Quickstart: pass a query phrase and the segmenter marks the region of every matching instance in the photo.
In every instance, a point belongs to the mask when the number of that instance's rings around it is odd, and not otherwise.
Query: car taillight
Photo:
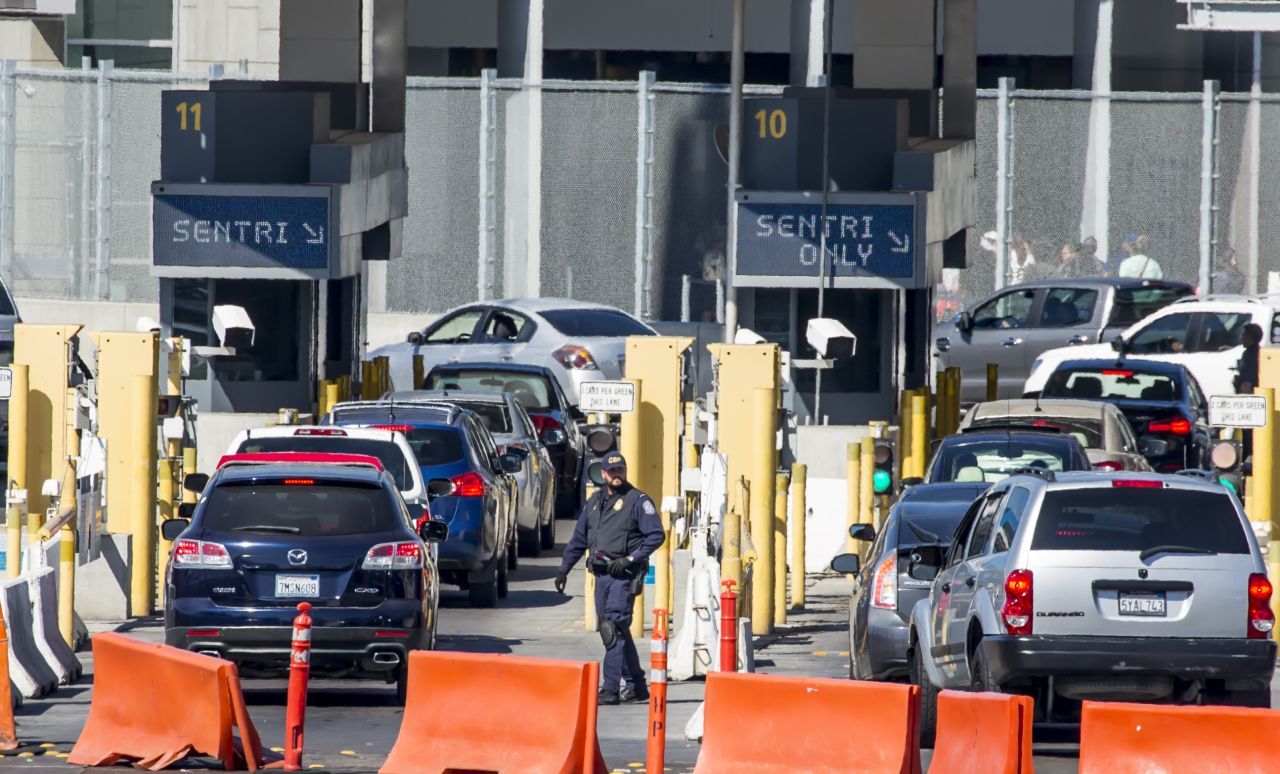
[[[871,605],[878,608],[894,609],[897,605],[897,581],[896,552],[891,552],[878,566],[873,577],[873,593]]]
[[[1152,489],[1161,488],[1165,486],[1164,482],[1158,480],[1140,479],[1116,479],[1112,481],[1112,486],[1118,488],[1148,488]]]
[[[1192,424],[1187,418],[1174,418],[1173,419],[1158,421],[1149,423],[1147,427],[1149,432],[1158,433],[1163,433],[1177,435],[1190,435],[1192,431]]]
[[[1032,634],[1034,609],[1033,600],[1033,577],[1030,570],[1013,570],[1007,577],[1005,583],[1006,596],[1001,615],[1008,634],[1025,636]]]
[[[1111,460],[1104,460],[1093,465],[1095,470],[1117,472],[1125,470],[1122,462]]]
[[[385,570],[420,569],[422,565],[422,548],[418,542],[400,542],[398,543],[384,543],[373,546],[367,553],[361,568],[367,570]]]
[[[172,557],[174,565],[186,569],[229,569],[233,566],[230,556],[225,547],[220,544],[209,542],[183,539],[176,541],[173,546]]]
[[[1275,624],[1275,618],[1270,608],[1270,602],[1273,591],[1272,585],[1266,575],[1261,573],[1254,573],[1249,576],[1248,597],[1249,602],[1247,636],[1251,639],[1268,639]]]
[[[584,347],[574,344],[566,344],[553,352],[552,357],[565,368],[569,370],[598,370],[598,366],[590,352]]]
[[[563,424],[551,416],[537,414],[532,414],[530,418],[536,430],[539,435],[543,434],[546,430],[557,429],[563,430]]]
[[[381,424],[377,425],[373,425],[371,429],[385,430],[388,431],[399,432],[407,434],[413,430],[412,426],[401,424]]]
[[[483,497],[486,493],[486,488],[484,480],[478,473],[472,472],[466,472],[450,480],[454,487],[453,495],[463,497]]]

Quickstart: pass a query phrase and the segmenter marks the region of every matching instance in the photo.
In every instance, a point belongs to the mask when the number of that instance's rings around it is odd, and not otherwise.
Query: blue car
[[[229,456],[208,482],[189,519],[173,519],[162,524],[163,537],[174,541],[166,575],[165,638],[168,645],[230,659],[247,675],[280,676],[288,670],[293,624],[299,602],[311,602],[314,622],[311,665],[312,675],[380,678],[394,683],[403,699],[409,650],[434,648],[439,592],[434,553],[428,548],[447,534],[445,525],[428,519],[416,528],[395,483],[376,458],[370,456],[285,452]]]
[[[430,502],[431,515],[449,525],[449,538],[439,547],[439,565],[444,581],[464,587],[473,606],[491,607],[508,594],[508,571],[516,567],[516,486],[513,474],[520,469],[521,460],[513,455],[501,455],[489,431],[475,413],[452,406],[422,406],[385,400],[341,403],[335,406],[327,419],[330,424],[398,430],[406,437],[420,465],[424,481],[449,480],[452,494],[436,497]]]

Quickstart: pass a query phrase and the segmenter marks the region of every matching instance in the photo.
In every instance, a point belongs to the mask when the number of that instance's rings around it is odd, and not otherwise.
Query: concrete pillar
[[[951,139],[974,139],[976,135],[976,105],[977,15],[976,0],[944,0],[943,25],[943,137]]]
[[[858,0],[854,5],[854,87],[859,88],[904,89],[932,89],[935,85],[936,53],[936,0]]]
[[[373,0],[372,35],[372,130],[376,132],[404,132],[406,117],[407,47],[407,0]]]
[[[525,206],[506,206],[504,216],[504,290],[507,295],[539,297],[541,289],[541,195],[543,42],[544,0],[507,0],[499,4],[497,77],[522,78],[523,90],[509,99],[505,129],[506,159],[504,187],[507,203],[523,202]]]
[[[790,53],[790,84],[794,86],[818,86],[825,71],[825,56],[827,23],[826,14],[827,0],[790,0],[791,6]]]
[[[64,66],[66,31],[65,19],[61,17],[43,17],[37,18],[0,15],[0,53],[0,58],[16,60],[19,67],[48,68],[60,68]]]
[[[362,13],[360,0],[280,0],[279,80],[355,83],[361,80]]]
[[[529,42],[530,8],[532,4],[530,0],[508,0],[498,3],[498,30],[497,73],[499,78],[524,77]]]

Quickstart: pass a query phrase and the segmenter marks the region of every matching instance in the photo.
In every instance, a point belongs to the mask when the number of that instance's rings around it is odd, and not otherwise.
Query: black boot
[[[618,705],[620,702],[619,694],[605,689],[600,689],[598,695],[598,705]]]
[[[621,703],[636,703],[647,702],[650,697],[649,692],[646,686],[640,685],[634,688],[625,684],[621,690],[620,699]]]

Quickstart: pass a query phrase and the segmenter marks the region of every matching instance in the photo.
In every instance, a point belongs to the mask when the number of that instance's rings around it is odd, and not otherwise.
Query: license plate
[[[319,596],[319,575],[276,575],[275,597],[296,598],[314,598]]]
[[[1163,617],[1167,616],[1166,596],[1165,592],[1119,592],[1119,614],[1128,616],[1151,617]]]

